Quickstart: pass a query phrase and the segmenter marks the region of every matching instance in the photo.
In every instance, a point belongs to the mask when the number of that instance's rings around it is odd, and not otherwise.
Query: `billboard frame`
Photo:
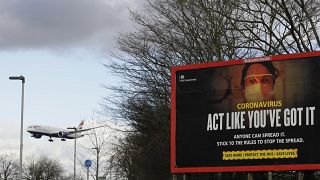
[[[296,170],[315,170],[320,169],[320,162],[317,164],[292,164],[272,165],[238,166],[225,166],[203,167],[176,167],[176,75],[177,71],[197,69],[210,68],[225,66],[238,65],[249,63],[267,61],[277,61],[288,60],[313,57],[320,56],[320,51],[313,51],[311,52],[300,53],[294,54],[290,54],[270,56],[259,57],[255,58],[243,59],[231,60],[225,61],[211,62],[200,64],[194,64],[190,65],[178,66],[171,67],[171,120],[170,124],[171,128],[170,147],[170,167],[172,173],[185,173],[208,172],[227,172],[250,171],[273,171]]]

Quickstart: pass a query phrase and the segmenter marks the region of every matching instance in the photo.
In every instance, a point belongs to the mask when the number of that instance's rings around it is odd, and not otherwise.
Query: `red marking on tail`
[[[78,128],[79,129],[81,130],[82,129],[84,124],[84,120],[82,120],[79,125]]]

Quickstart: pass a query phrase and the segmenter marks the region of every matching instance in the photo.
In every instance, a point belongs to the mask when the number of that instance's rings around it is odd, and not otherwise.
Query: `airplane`
[[[84,136],[85,135],[81,133],[83,132],[98,128],[102,127],[104,126],[99,126],[91,128],[83,129],[82,129],[84,124],[84,120],[82,120],[79,125],[75,130],[73,129],[71,130],[59,128],[48,126],[36,125],[32,125],[28,126],[27,131],[28,132],[32,135],[30,136],[35,138],[38,139],[39,139],[43,136],[48,136],[49,138],[49,142],[53,142],[52,136],[54,138],[61,138],[61,141],[66,141],[66,139],[71,139],[80,138]]]

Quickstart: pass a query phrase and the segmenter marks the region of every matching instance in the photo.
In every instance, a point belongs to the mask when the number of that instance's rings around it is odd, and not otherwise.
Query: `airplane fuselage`
[[[75,131],[74,130],[70,130],[59,128],[49,126],[31,125],[29,127],[28,125],[27,132],[28,132],[32,134],[32,137],[37,138],[41,138],[43,135],[46,136],[50,137],[50,140],[52,137],[64,139],[69,139],[80,138],[84,136],[84,135],[79,132],[80,133],[75,133]]]

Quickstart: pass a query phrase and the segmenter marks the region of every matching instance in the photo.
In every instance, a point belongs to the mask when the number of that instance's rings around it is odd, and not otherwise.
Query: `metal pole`
[[[186,174],[183,174],[183,180],[187,180]]]
[[[218,174],[218,180],[222,180],[222,173],[220,171]]]
[[[22,180],[22,174],[23,168],[22,164],[23,156],[23,120],[24,104],[24,91],[25,77],[21,75],[19,76],[10,76],[9,79],[12,80],[21,80],[22,84],[22,88],[21,103],[21,117],[20,134],[20,154],[19,171],[20,169],[19,175],[19,179]]]
[[[99,155],[100,151],[98,147],[95,147],[91,149],[96,149],[96,179],[98,180],[99,170]]]
[[[252,173],[248,172],[247,176],[247,180],[253,180],[253,177]]]
[[[78,129],[74,128],[75,132],[75,136],[74,147],[74,180],[76,180],[76,144],[77,134],[77,130]]]
[[[176,174],[172,174],[172,180],[177,180],[177,175]]]
[[[97,157],[97,161],[96,164],[97,162],[96,169],[96,180],[98,180],[99,174],[99,148],[97,148],[97,155],[96,159]]]
[[[268,180],[272,180],[272,172],[270,170],[268,173]]]
[[[303,174],[300,170],[298,173],[298,180],[303,180]]]
[[[66,129],[73,129],[74,131],[74,178],[72,179],[76,180],[76,146],[77,132],[77,128],[75,127],[69,127]]]
[[[20,180],[22,180],[22,175],[23,167],[22,163],[23,159],[23,119],[24,115],[23,117],[24,111],[24,84],[25,82],[23,78],[22,83],[22,88],[21,105],[21,119],[20,136],[20,173],[19,177],[20,175]]]
[[[89,180],[89,167],[87,167],[87,180]]]

